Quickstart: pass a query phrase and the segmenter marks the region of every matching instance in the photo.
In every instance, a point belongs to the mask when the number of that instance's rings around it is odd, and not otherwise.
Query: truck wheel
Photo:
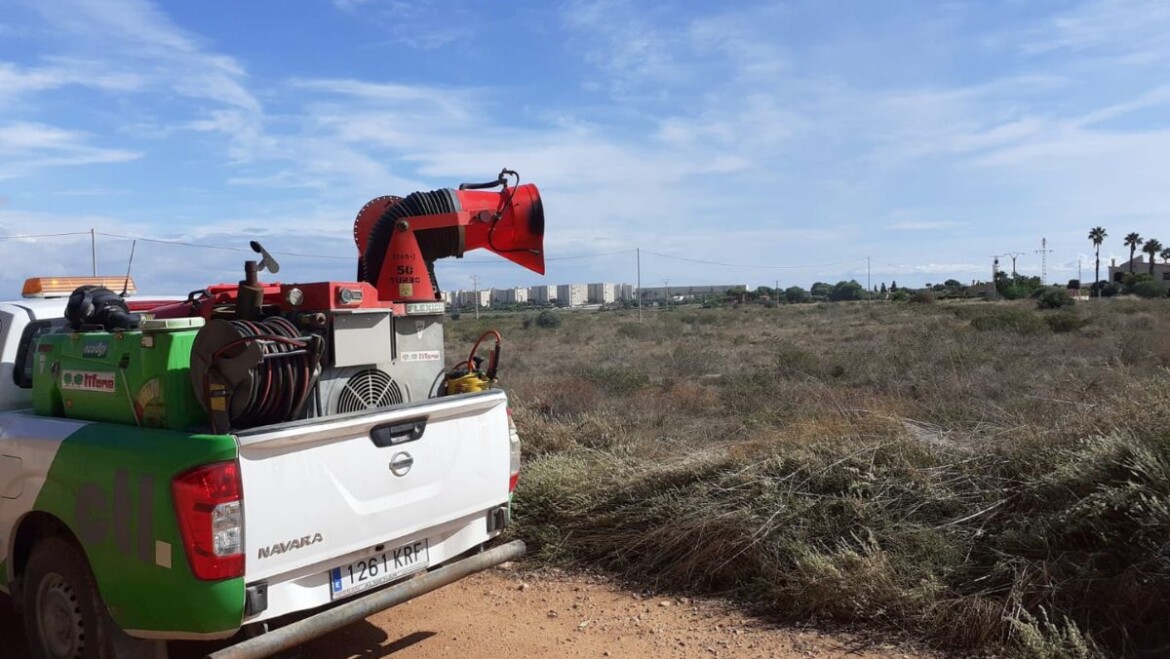
[[[24,628],[32,656],[36,659],[120,659],[127,657],[165,658],[165,643],[134,640],[116,627],[101,599],[84,554],[72,542],[60,537],[49,537],[39,542],[33,550],[23,575],[22,602]]]

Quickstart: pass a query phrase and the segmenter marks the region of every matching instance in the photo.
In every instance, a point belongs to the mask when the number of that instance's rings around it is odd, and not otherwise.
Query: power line
[[[251,253],[252,249],[219,245],[212,245],[173,240],[139,237],[120,234],[97,232],[99,236],[130,240],[138,240],[153,243],[214,250]],[[321,254],[315,254],[295,252],[280,252],[274,251],[270,254],[283,256],[353,261],[357,256],[344,256]]]
[[[86,236],[91,234],[88,230],[83,232],[72,232],[45,234],[32,234],[22,235],[0,236],[0,240],[11,240],[34,239],[75,236]]]
[[[616,255],[635,253],[637,248],[608,252],[561,256],[556,256],[546,257],[544,261],[557,261],[604,257]],[[465,264],[484,265],[506,265],[512,263],[509,261],[474,259],[457,259],[448,261],[442,261],[442,265],[461,265]]]
[[[719,261],[705,261],[701,259],[691,259],[686,256],[675,256],[671,254],[661,254],[644,248],[642,252],[666,259],[673,259],[677,261],[688,261],[692,263],[702,263],[709,266],[722,266],[726,268],[755,268],[769,270],[801,270],[811,268],[824,268],[832,266],[844,266],[850,263],[860,263],[866,259],[854,259],[846,261],[837,261],[830,263],[809,263],[803,266],[753,266],[746,263],[723,263]]]

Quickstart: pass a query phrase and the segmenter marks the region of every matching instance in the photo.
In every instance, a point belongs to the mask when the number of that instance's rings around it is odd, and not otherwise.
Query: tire
[[[24,572],[21,593],[24,629],[31,656],[35,659],[166,659],[166,648],[163,642],[134,639],[125,634],[113,621],[101,597],[85,556],[76,544],[64,538],[55,536],[43,539],[34,547]]]

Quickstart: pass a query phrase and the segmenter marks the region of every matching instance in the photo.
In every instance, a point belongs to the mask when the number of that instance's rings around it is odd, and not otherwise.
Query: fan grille
[[[403,402],[403,396],[397,383],[385,372],[374,369],[366,369],[350,377],[342,388],[338,397],[336,413],[354,412],[385,407]]]

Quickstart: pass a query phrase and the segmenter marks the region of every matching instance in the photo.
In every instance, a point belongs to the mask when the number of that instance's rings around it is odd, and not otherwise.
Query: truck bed
[[[498,390],[423,401],[370,412],[279,425],[237,434],[243,495],[245,579],[253,600],[262,591],[265,606],[251,605],[245,624],[340,600],[443,563],[499,535],[506,521],[510,492],[510,437],[506,395]]]

